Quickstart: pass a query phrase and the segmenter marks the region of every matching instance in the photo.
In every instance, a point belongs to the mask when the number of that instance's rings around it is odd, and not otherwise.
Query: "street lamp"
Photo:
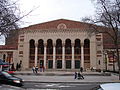
[[[114,61],[115,57],[115,53],[116,52],[112,51],[113,61],[113,72],[115,72],[115,59]]]
[[[105,53],[105,69],[107,72],[107,53]]]
[[[107,51],[103,51],[103,53],[105,57],[104,56],[105,66],[105,71],[107,71]]]

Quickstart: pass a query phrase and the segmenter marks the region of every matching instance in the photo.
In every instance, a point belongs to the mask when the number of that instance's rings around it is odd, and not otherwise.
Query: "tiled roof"
[[[74,28],[79,28],[83,30],[86,28],[88,28],[90,24],[82,22],[70,20],[63,19],[60,19],[56,20],[43,23],[32,25],[28,27],[23,28],[23,30],[27,30],[30,29],[28,30],[41,29],[57,29],[57,26],[62,23],[66,25],[66,27],[71,29]]]

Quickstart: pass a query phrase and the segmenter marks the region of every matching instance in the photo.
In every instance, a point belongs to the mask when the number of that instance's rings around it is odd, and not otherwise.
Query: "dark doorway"
[[[71,60],[66,60],[66,69],[71,69]]]
[[[80,60],[75,60],[75,69],[79,69],[80,67]]]
[[[43,67],[44,65],[44,60],[40,60],[40,67]]]
[[[53,67],[53,60],[48,60],[48,69],[52,69]]]
[[[62,60],[57,60],[57,69],[61,69],[62,67]]]

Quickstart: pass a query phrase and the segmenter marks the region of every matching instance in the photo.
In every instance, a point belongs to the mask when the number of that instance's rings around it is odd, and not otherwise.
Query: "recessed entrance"
[[[79,69],[80,67],[80,60],[75,60],[75,69]]]
[[[57,69],[62,69],[62,60],[57,60]]]
[[[71,60],[66,60],[66,69],[71,69]]]
[[[48,60],[48,69],[52,69],[53,67],[53,60]]]

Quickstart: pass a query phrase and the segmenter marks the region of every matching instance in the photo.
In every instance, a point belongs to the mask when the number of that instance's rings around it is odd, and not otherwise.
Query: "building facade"
[[[45,69],[62,70],[73,70],[78,69],[82,66],[84,70],[88,70],[92,68],[93,67],[96,69],[101,69],[101,70],[105,69],[105,61],[104,59],[105,57],[103,53],[104,49],[103,42],[103,34],[101,33],[96,34],[89,28],[90,26],[89,24],[81,22],[63,19],[58,19],[60,20],[56,20],[43,23],[34,25],[20,29],[18,39],[18,43],[16,51],[12,51],[17,55],[13,56],[14,57],[13,61],[15,64],[20,62],[21,60],[22,62],[22,68],[23,70],[31,68],[34,66],[43,67],[43,65]]]
[[[89,69],[92,67],[99,68],[103,68],[103,56],[101,52],[103,51],[102,38],[102,34],[95,35],[97,34],[91,33],[94,35],[90,35],[87,33],[90,33],[90,30],[88,29],[89,25],[79,22],[61,19],[59,20],[57,20],[40,24],[31,26],[23,29],[24,30],[21,30],[19,35],[19,39],[18,44],[19,42],[18,49],[19,55],[18,59],[23,61],[24,67],[22,68],[30,68],[33,66],[43,66],[47,69],[63,69],[61,70],[68,69],[78,69],[81,67],[83,67],[85,69]]]

